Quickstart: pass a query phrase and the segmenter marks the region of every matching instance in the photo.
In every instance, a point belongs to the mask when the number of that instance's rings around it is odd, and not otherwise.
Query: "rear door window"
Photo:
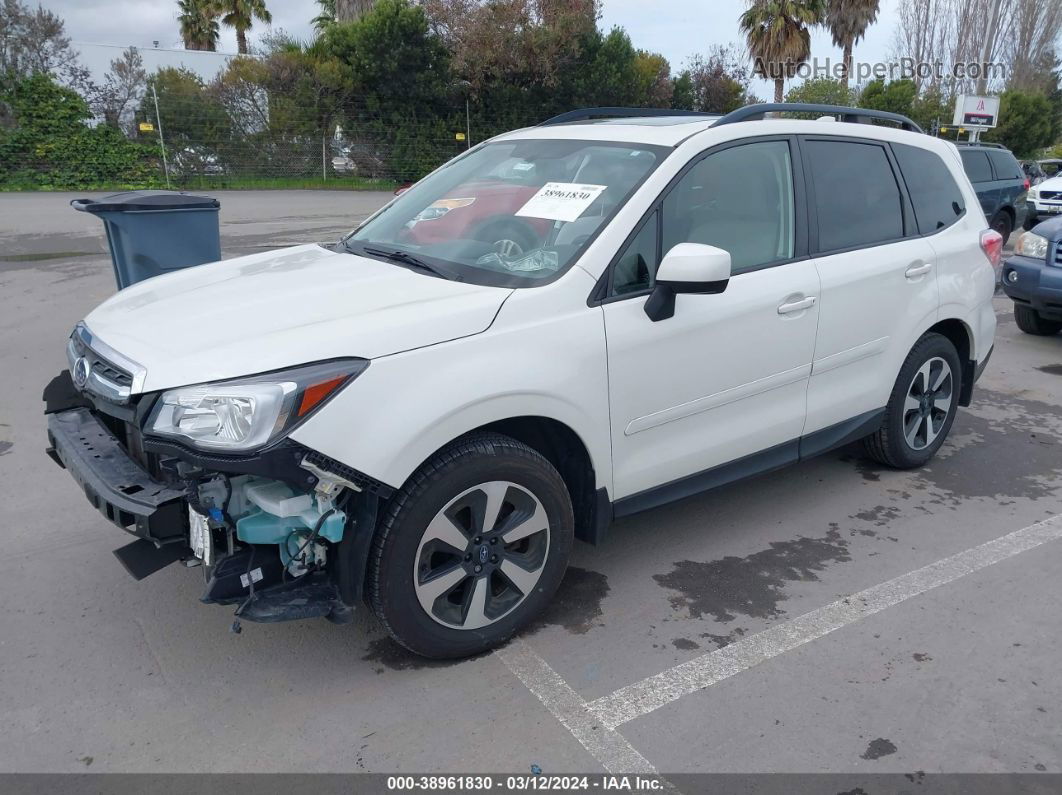
[[[992,172],[987,156],[983,150],[960,149],[963,164],[967,174],[971,182],[975,183],[992,181],[993,177]]]
[[[993,167],[997,179],[1024,179],[1024,174],[1016,159],[1008,152],[1000,150],[988,150],[987,155]]]
[[[880,144],[829,140],[809,140],[804,145],[814,184],[814,203],[817,215],[820,251],[832,251],[871,246],[904,237],[903,208],[900,189],[885,150]]]
[[[965,212],[965,206],[963,196],[949,169],[938,155],[933,152],[917,147],[893,143],[893,150],[909,192],[920,234],[928,234],[951,225]]]

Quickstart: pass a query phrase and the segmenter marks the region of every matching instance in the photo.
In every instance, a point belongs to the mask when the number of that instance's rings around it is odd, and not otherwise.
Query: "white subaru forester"
[[[320,616],[342,623],[365,601],[401,644],[431,658],[469,655],[501,643],[543,609],[562,580],[574,538],[597,543],[613,518],[641,511],[863,438],[869,455],[889,467],[916,468],[936,454],[991,355],[996,322],[991,303],[1002,242],[986,221],[954,145],[922,134],[909,119],[864,110],[762,104],[720,117],[643,111],[585,111],[495,138],[457,157],[390,202],[336,246],[306,245],[188,269],[126,288],[90,313],[69,339],[69,368],[46,388],[50,452],[110,520],[139,538],[116,554],[138,579],[176,560],[205,570],[205,602],[235,605],[239,618],[263,622]],[[838,113],[842,120],[763,119],[764,112]]]

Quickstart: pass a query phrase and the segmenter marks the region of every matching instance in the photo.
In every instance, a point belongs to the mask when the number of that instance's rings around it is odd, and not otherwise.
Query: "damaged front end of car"
[[[202,602],[236,606],[235,632],[241,621],[273,622],[322,616],[337,623],[350,622],[359,599],[378,501],[390,495],[390,488],[288,438],[288,434],[368,366],[365,359],[342,359],[250,377],[156,392],[136,392],[143,382],[142,368],[120,356],[79,325],[68,347],[70,370],[61,372],[45,389],[50,457],[69,471],[94,506],[114,524],[138,538],[114,554],[138,581],[175,562],[203,569],[206,581]]]

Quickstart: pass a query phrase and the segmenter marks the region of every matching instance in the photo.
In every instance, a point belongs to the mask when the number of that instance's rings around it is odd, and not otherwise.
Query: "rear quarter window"
[[[962,149],[960,151],[963,164],[970,181],[974,183],[987,182],[993,179],[992,171],[987,156],[983,150],[976,150]]]
[[[992,165],[997,179],[1024,179],[1024,174],[1016,159],[1008,152],[1000,150],[990,150],[986,153]]]
[[[965,202],[960,189],[947,166],[936,153],[918,147],[899,144],[893,144],[893,150],[909,192],[920,234],[929,234],[951,225],[965,212]]]

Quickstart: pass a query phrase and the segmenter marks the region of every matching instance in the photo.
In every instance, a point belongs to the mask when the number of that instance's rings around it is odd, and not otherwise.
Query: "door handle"
[[[810,296],[802,299],[790,302],[784,303],[777,308],[778,315],[782,315],[799,312],[803,311],[812,307],[816,301],[816,297]]]
[[[926,274],[930,272],[933,267],[932,263],[924,263],[920,265],[912,265],[905,270],[905,277],[908,279],[913,279]]]

